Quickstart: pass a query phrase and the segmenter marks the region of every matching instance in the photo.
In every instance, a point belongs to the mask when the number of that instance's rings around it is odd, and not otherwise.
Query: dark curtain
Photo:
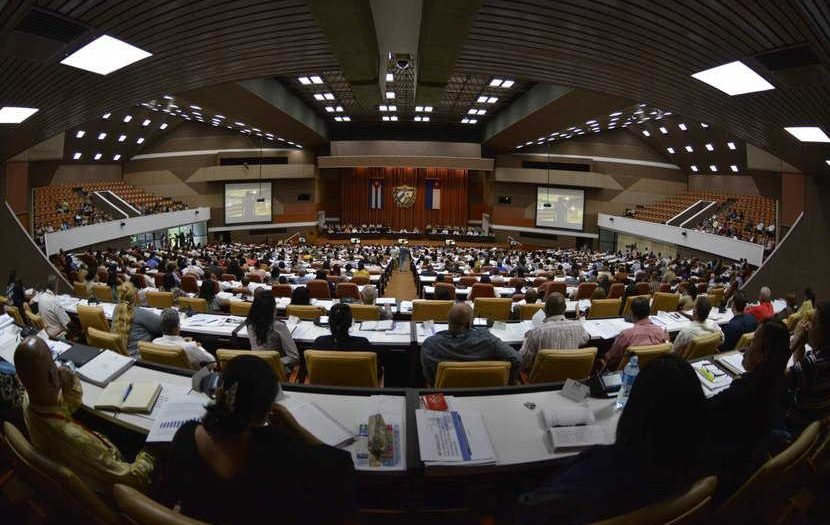
[[[411,230],[416,227],[423,231],[426,225],[467,225],[468,192],[468,170],[439,168],[383,167],[341,169],[341,223],[358,225],[363,224],[378,223],[396,230],[405,228]],[[393,189],[399,186],[411,186],[416,188],[416,202],[411,208],[400,208],[393,201]],[[428,179],[436,182],[441,189],[440,209],[425,209],[426,188]],[[383,184],[383,209],[370,209],[369,191],[370,183],[375,179],[381,180]]]

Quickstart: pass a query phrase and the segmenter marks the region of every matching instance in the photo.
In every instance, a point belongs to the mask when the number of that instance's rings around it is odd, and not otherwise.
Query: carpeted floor
[[[415,285],[414,277],[410,271],[402,272],[395,270],[391,273],[389,282],[387,284],[384,294],[385,297],[394,297],[400,300],[412,300],[417,298],[417,289]]]

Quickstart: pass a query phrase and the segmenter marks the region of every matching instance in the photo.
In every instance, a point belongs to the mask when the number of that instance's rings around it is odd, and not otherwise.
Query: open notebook
[[[152,410],[160,393],[162,388],[159,383],[133,383],[122,381],[113,381],[103,391],[93,407],[97,409],[134,413],[142,413],[149,414]]]
[[[586,407],[576,407],[555,407],[543,411],[544,419],[553,443],[555,451],[587,447],[606,443],[605,431],[596,423],[595,414]]]

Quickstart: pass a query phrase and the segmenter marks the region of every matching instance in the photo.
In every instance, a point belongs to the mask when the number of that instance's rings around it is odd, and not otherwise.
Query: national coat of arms
[[[416,201],[416,188],[411,186],[403,185],[392,188],[392,194],[393,200],[398,207],[403,208],[409,208],[413,207]]]

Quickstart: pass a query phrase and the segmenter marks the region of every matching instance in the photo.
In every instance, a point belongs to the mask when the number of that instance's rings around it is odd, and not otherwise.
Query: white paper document
[[[612,319],[606,319],[588,320],[584,321],[584,326],[586,330],[592,338],[611,339],[615,337],[623,330],[634,325],[621,318],[614,318]]]
[[[421,458],[427,465],[452,464],[488,464],[496,462],[496,456],[482,416],[479,412],[433,411],[418,409],[416,413],[417,428]]]
[[[586,407],[580,406],[557,406],[543,411],[544,418],[547,426],[552,427],[576,426],[583,425],[591,425],[596,423],[596,419],[594,413]]]
[[[295,406],[287,407],[296,420],[299,425],[303,427],[325,444],[332,446],[338,446],[351,441],[355,437],[353,432],[351,432],[344,426],[316,404],[312,402]]]
[[[715,360],[717,361],[734,373],[740,375],[741,375],[747,372],[743,366],[743,353],[736,353],[722,356],[715,356]]]
[[[560,451],[564,449],[582,448],[597,445],[606,444],[606,440],[605,433],[600,425],[590,425],[559,427],[550,428],[548,431],[551,437],[555,451]]]
[[[181,396],[167,402],[154,421],[147,438],[147,443],[162,442],[171,442],[176,433],[181,426],[190,421],[199,421],[204,415],[206,406],[208,401],[201,397]]]
[[[105,350],[78,369],[78,375],[82,378],[98,386],[103,387],[120,375],[135,363],[136,359],[118,354],[110,350]]]

